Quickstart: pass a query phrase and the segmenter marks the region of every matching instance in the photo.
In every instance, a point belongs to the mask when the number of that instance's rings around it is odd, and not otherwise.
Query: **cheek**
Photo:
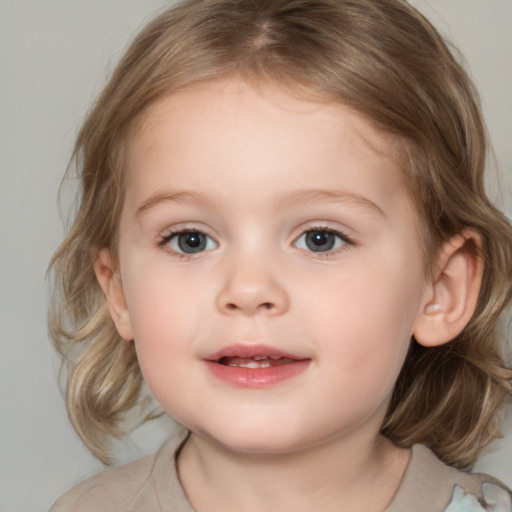
[[[198,296],[195,284],[188,279],[185,279],[179,269],[173,271],[170,267],[165,254],[158,254],[146,258],[134,256],[126,261],[126,270],[123,274],[123,286],[136,340],[158,343],[167,341],[181,325],[187,322],[197,309],[194,305],[193,298]]]
[[[327,355],[334,361],[333,370],[352,377],[352,382],[370,391],[387,393],[392,387],[400,370],[409,347],[414,324],[421,299],[422,268],[413,261],[409,261],[409,266],[405,267],[403,261],[394,262],[394,265],[373,264],[369,259],[360,269],[350,268],[345,272],[331,276],[329,288],[309,302],[314,306],[306,320],[311,335],[321,340]]]
[[[178,294],[157,288],[147,288],[147,295],[138,297],[134,304],[133,330],[135,347],[140,368],[146,384],[155,398],[168,413],[175,417],[180,418],[185,394],[184,382],[189,381],[191,376],[190,355],[189,348],[193,342],[194,332],[186,332],[182,326],[187,309],[180,306]]]
[[[130,316],[139,363],[144,376],[151,388],[151,382],[161,379],[168,380],[170,375],[174,375],[176,371],[174,367],[181,358],[186,344],[178,342],[182,340],[188,341],[194,334],[194,327],[197,323],[193,318],[195,309],[187,299],[187,290],[179,286],[179,280],[172,279],[172,276],[166,276],[164,269],[159,270],[158,266],[147,265],[132,272],[124,284],[128,308]],[[184,332],[184,326],[188,326],[187,332]]]

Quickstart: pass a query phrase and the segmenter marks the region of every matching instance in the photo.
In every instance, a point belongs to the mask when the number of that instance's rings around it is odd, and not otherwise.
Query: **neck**
[[[201,436],[191,434],[178,459],[179,476],[188,497],[197,512],[216,510],[244,512],[257,512],[275,510],[282,512],[320,510],[325,511],[382,512],[391,501],[400,483],[409,459],[409,451],[398,448],[379,434],[369,441],[363,437],[356,440],[339,437],[319,445],[287,453],[269,454],[258,454],[234,452]]]

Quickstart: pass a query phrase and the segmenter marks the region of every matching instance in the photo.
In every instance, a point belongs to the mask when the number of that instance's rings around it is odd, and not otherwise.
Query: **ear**
[[[111,316],[121,337],[128,341],[133,340],[133,331],[119,273],[115,266],[113,257],[108,249],[103,248],[96,255],[94,268],[97,280],[104,293],[107,300]]]
[[[471,319],[476,308],[482,279],[483,264],[479,254],[481,246],[481,237],[475,230],[467,229],[444,244],[438,255],[437,264],[432,284],[427,289],[413,332],[414,337],[419,344],[429,347],[436,346],[449,342],[462,332]]]

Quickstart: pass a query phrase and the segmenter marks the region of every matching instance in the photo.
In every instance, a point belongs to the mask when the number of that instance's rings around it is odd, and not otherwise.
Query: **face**
[[[126,310],[117,324],[122,337],[134,338],[141,369],[152,392],[168,413],[200,436],[233,450],[249,452],[279,452],[296,450],[342,436],[377,436],[396,379],[407,351],[425,289],[424,272],[414,211],[404,189],[390,140],[342,105],[298,99],[273,86],[256,88],[235,78],[174,94],[154,106],[129,148],[126,195],[120,223],[119,273]]]

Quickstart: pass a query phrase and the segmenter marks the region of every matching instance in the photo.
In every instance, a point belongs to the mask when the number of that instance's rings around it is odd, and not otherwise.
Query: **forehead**
[[[353,131],[373,149],[384,156],[395,157],[399,141],[398,137],[379,129],[371,122],[347,106],[309,88],[299,85],[293,89],[273,81],[256,81],[250,82],[244,78],[235,76],[193,85],[162,97],[149,107],[138,124],[139,128],[136,132],[137,139],[143,144],[150,143],[156,132],[171,119],[179,122],[177,131],[185,121],[204,123],[205,117],[209,112],[222,113],[225,121],[232,122],[239,117],[244,109],[253,113],[259,113],[266,122],[282,118],[286,115],[295,117],[294,122],[313,116],[327,124],[343,119],[344,124]]]
[[[336,188],[339,184],[336,173],[332,173],[332,183],[325,170],[351,164],[351,176],[359,178],[372,194],[393,195],[402,186],[397,138],[378,129],[365,119],[342,104],[331,102],[310,91],[298,90],[291,94],[278,85],[268,83],[250,84],[240,78],[229,78],[189,88],[163,98],[148,110],[128,147],[127,173],[128,195],[155,194],[160,186],[171,186],[170,178],[178,188],[183,179],[190,185],[217,184],[222,191],[222,180],[229,180],[231,190],[239,177],[241,188],[254,186],[266,179],[268,170],[272,170],[272,178],[280,174],[287,179],[292,178],[297,189],[311,187],[312,165],[318,178],[322,177],[324,186]],[[376,168],[374,173],[362,173],[362,166]]]

